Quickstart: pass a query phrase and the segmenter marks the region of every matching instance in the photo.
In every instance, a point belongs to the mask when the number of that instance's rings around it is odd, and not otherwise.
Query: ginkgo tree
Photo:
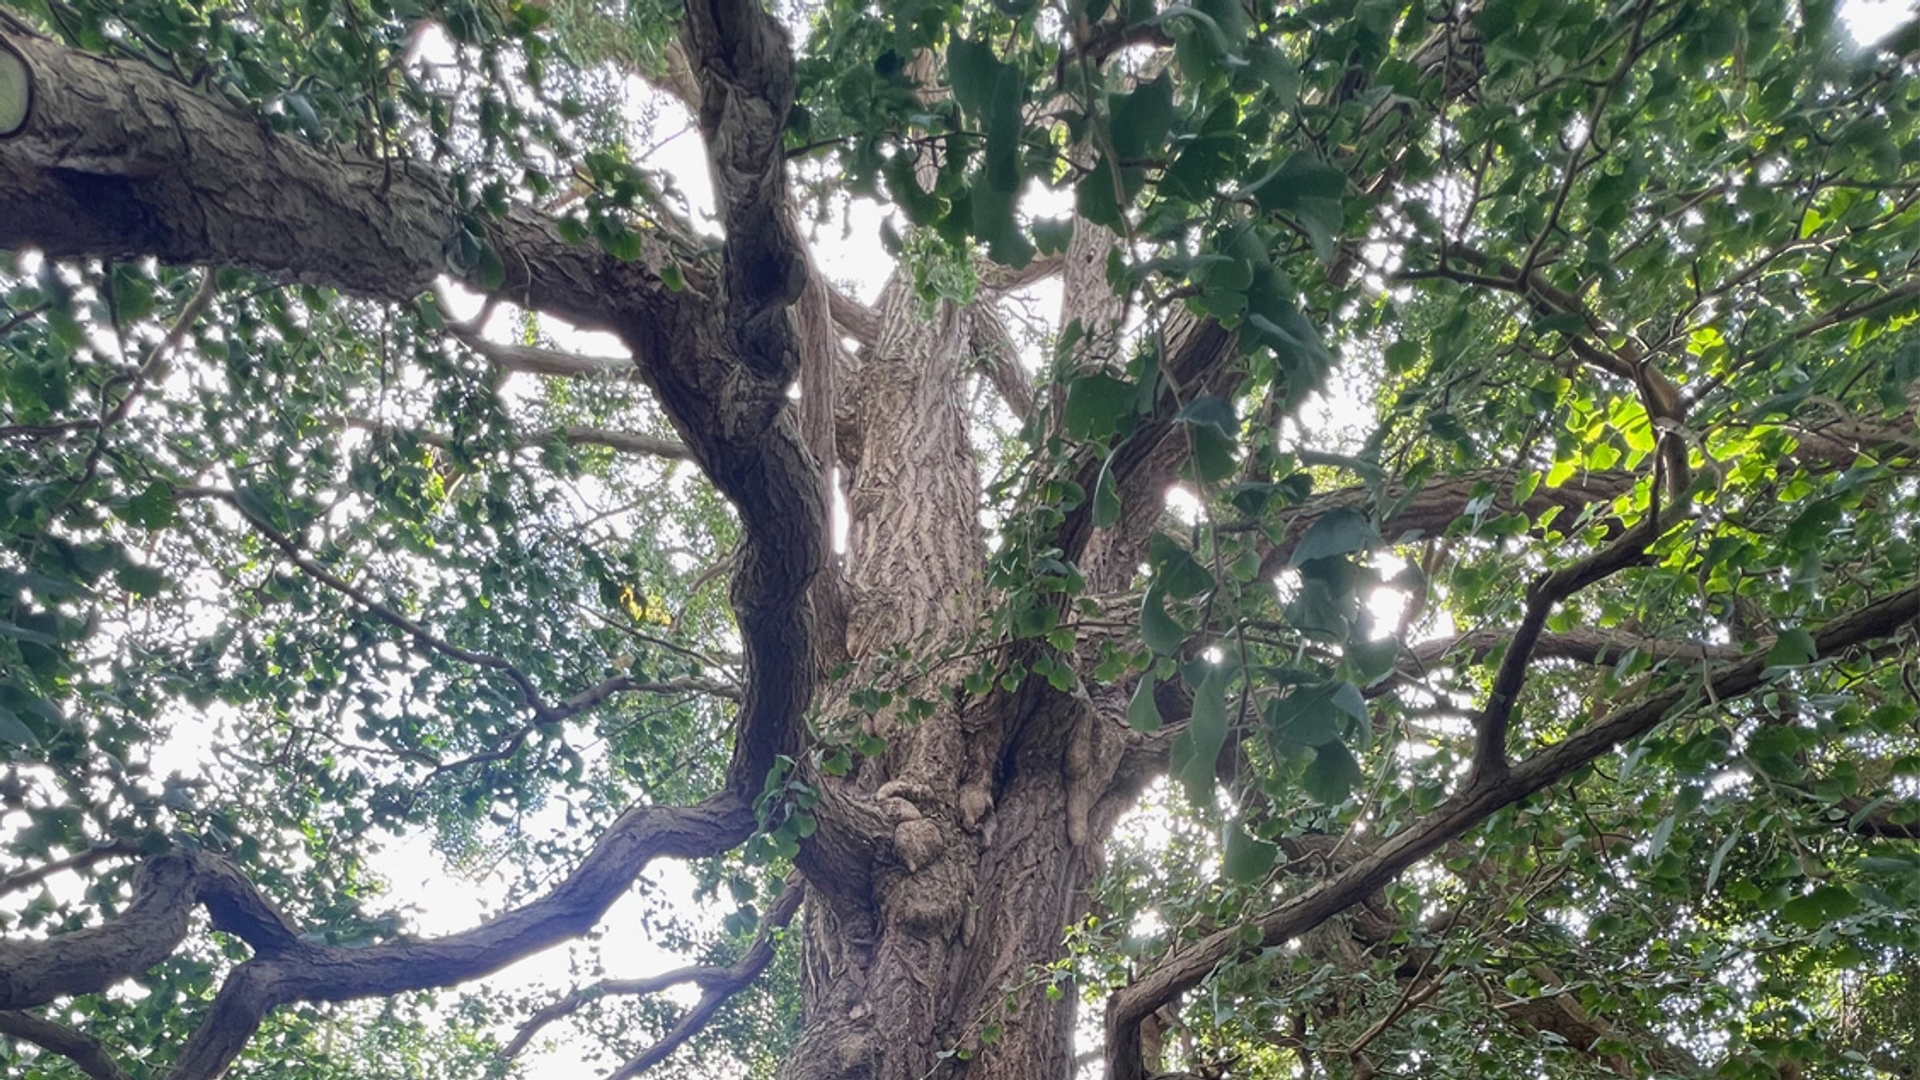
[[[1432,1075],[1910,1077],[1920,1059],[1920,723],[1915,526],[1920,510],[1920,30],[1858,36],[1830,2],[1640,0],[1065,0],[631,4],[577,0],[10,0],[0,19],[0,865],[0,1061],[23,1077],[505,1076],[538,1044],[589,1045],[608,1071],[889,1080]],[[644,979],[600,978],[591,958],[568,987],[483,979],[547,949],[609,947],[603,917],[666,860],[684,860],[719,926],[649,907],[648,929],[689,965]],[[507,882],[475,926],[425,934],[369,862],[398,839],[426,836],[471,881]],[[878,294],[820,267],[879,208]],[[649,156],[679,116],[696,129],[713,199]]]

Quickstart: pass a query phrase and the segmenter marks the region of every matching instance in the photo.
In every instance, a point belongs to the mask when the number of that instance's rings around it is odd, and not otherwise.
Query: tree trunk
[[[790,1080],[922,1080],[928,1076],[1063,1077],[1069,1074],[1074,994],[1066,983],[1048,990],[1066,927],[1079,915],[1095,857],[1091,841],[1116,814],[1120,799],[1102,803],[1120,748],[1116,737],[1100,740],[1094,703],[1033,680],[1017,691],[967,701],[960,688],[965,661],[949,661],[921,674],[897,672],[890,657],[902,646],[921,658],[949,653],[978,629],[985,553],[978,517],[981,486],[962,394],[974,321],[996,318],[989,304],[965,308],[942,302],[924,318],[909,280],[896,275],[878,301],[881,329],[874,345],[853,359],[839,426],[850,513],[846,566],[852,674],[827,691],[820,712],[824,728],[858,726],[888,741],[886,752],[863,760],[847,778],[815,777],[827,795],[819,811],[822,840],[801,856],[812,884],[803,937],[803,1033],[782,1074]],[[849,696],[867,685],[895,687],[892,703],[872,714],[850,707]],[[904,710],[910,696],[932,704],[930,714],[911,719]]]

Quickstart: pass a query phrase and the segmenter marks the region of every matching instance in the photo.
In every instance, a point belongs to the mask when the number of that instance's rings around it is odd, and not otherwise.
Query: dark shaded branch
[[[1677,709],[1707,698],[1722,700],[1751,692],[1766,683],[1764,656],[1757,656],[1719,668],[1703,683],[1687,682],[1654,692],[1515,764],[1503,778],[1480,773],[1419,823],[1373,847],[1366,855],[1310,890],[1243,925],[1221,930],[1175,949],[1109,999],[1106,1020],[1108,1080],[1143,1080],[1139,1049],[1141,1021],[1156,1008],[1203,981],[1222,962],[1294,938],[1314,928],[1398,876],[1405,869],[1502,809],[1571,775],[1601,755],[1652,730]],[[1829,622],[1814,635],[1819,656],[1832,656],[1898,632],[1920,616],[1920,587],[1893,595]]]
[[[586,378],[636,378],[639,374],[632,359],[585,356],[521,344],[493,342],[475,333],[455,328],[455,335],[468,347],[504,371],[542,376]]]
[[[408,303],[445,274],[470,279],[478,268],[449,265],[462,214],[437,178],[406,162],[340,158],[271,132],[265,125],[138,62],[87,55],[24,32],[15,24],[5,38],[31,68],[35,107],[22,131],[0,142],[0,249],[35,248],[52,257],[155,257],[170,265],[239,264],[290,279]],[[484,223],[487,241],[502,257],[505,273],[497,292],[585,326],[606,328],[638,310],[663,318],[694,302],[666,290],[649,267],[670,255],[624,263],[594,249],[564,243],[553,220],[517,207],[504,218]]]
[[[119,916],[105,923],[47,939],[0,943],[0,1009],[33,1008],[64,996],[98,992],[120,980],[145,971],[172,953],[187,931],[192,907],[204,904],[216,928],[233,933],[262,953],[275,954],[301,947],[293,928],[230,864],[206,854],[178,853],[151,859],[136,872],[132,900]]]
[[[1583,558],[1537,577],[1528,588],[1525,609],[1492,683],[1485,704],[1476,717],[1471,779],[1476,781],[1483,775],[1495,781],[1507,772],[1507,732],[1518,697],[1531,668],[1535,647],[1549,618],[1562,602],[1589,586],[1646,560],[1648,547],[1661,533],[1666,523],[1655,513],[1650,513],[1616,541]]]
[[[110,859],[136,857],[144,852],[131,841],[116,840],[96,844],[73,855],[24,870],[0,878],[0,896],[5,896],[29,887],[64,871],[84,869],[96,863]]]
[[[24,1041],[66,1058],[93,1080],[129,1080],[100,1040],[55,1022],[21,1011],[0,1011],[0,1035]]]
[[[536,447],[557,440],[573,445],[606,447],[617,452],[675,460],[689,459],[692,454],[685,444],[676,440],[583,425],[571,425],[521,434],[512,443],[517,448]],[[382,434],[403,436],[427,445],[448,448],[454,444],[452,439],[436,432],[400,426],[358,417],[348,417],[341,420],[345,426]]]
[[[710,998],[717,998],[714,1007],[749,986],[774,958],[778,935],[790,922],[805,894],[804,884],[794,878],[764,916],[755,939],[737,961],[728,966],[698,965],[683,967],[654,976],[630,980],[605,980],[577,990],[538,1011],[521,1026],[511,1041],[500,1052],[501,1058],[516,1058],[547,1024],[573,1014],[591,1002],[611,996],[646,996],[674,986],[690,983],[702,987],[702,1000],[661,1042],[627,1064],[619,1075],[636,1075],[652,1064],[652,1060],[629,1073],[635,1063],[653,1055],[655,1061],[662,1059],[701,1026],[713,1011],[709,1008],[694,1026],[687,1023]]]
[[[436,940],[345,950],[282,942],[238,896],[216,917],[253,936],[256,958],[235,969],[179,1060],[179,1080],[215,1076],[232,1061],[268,1010],[294,1000],[333,1001],[396,993],[471,979],[587,930],[654,856],[708,856],[738,845],[755,827],[751,806],[777,756],[795,750],[816,674],[807,587],[825,561],[825,515],[816,468],[801,443],[786,393],[798,360],[787,308],[806,273],[786,212],[781,136],[791,91],[791,65],[780,30],[756,4],[724,2],[688,13],[690,56],[703,87],[702,120],[715,154],[716,184],[727,230],[724,289],[703,261],[679,263],[686,288],[668,291],[652,269],[676,257],[664,247],[630,263],[562,241],[555,221],[521,207],[483,226],[506,271],[497,292],[527,307],[621,335],[694,458],[739,510],[744,536],[732,589],[747,671],[725,790],[696,807],[633,809],[604,834],[577,870],[549,895],[471,931]],[[291,279],[408,303],[446,272],[468,275],[445,261],[462,220],[438,179],[402,162],[345,161],[323,155],[136,63],[103,59],[9,33],[35,72],[36,108],[23,132],[0,143],[0,247],[34,247],[52,257],[152,255],[169,264],[236,263]],[[164,958],[181,939],[199,876],[179,860],[162,860],[127,917],[50,941],[7,945],[0,969],[0,1009],[94,989]]]
[[[585,933],[628,888],[634,876],[656,857],[706,857],[738,846],[756,827],[749,801],[729,792],[689,807],[635,807],[620,818],[565,880],[546,895],[468,931],[425,941],[396,941],[364,948],[323,947],[299,939],[250,883],[226,862],[205,854],[174,854],[153,860],[142,869],[134,903],[121,916],[102,925],[44,941],[0,944],[0,1010],[27,1007],[70,994],[95,992],[157,963],[178,945],[196,901],[209,910],[215,926],[250,944],[256,955],[231,972],[200,1025],[186,1043],[170,1080],[213,1080],[235,1059],[270,1010],[295,1001],[343,1001],[450,985],[484,976],[524,957]]]
[[[1588,664],[1615,663],[1632,650],[1656,660],[1702,660],[1720,662],[1738,659],[1744,651],[1738,646],[1669,639],[1609,629],[1577,628],[1563,632],[1540,634],[1534,649],[1535,657],[1571,660]],[[1491,652],[1512,640],[1513,631],[1502,628],[1488,628],[1417,644],[1408,649],[1413,659],[1424,668],[1459,653],[1472,663],[1484,660]]]

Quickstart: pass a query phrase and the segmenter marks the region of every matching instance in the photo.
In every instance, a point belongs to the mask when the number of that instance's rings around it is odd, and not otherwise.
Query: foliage
[[[1157,967],[1231,943],[1154,1016],[1150,1067],[1211,1076],[1908,1076],[1920,1022],[1920,707],[1911,627],[1823,646],[1821,634],[1919,581],[1920,59],[1912,26],[1861,47],[1830,3],[1493,0],[1472,4],[908,0],[787,12],[802,40],[784,146],[828,226],[857,199],[881,202],[918,320],[1007,317],[1009,274],[1068,280],[1011,464],[988,480],[982,616],[949,641],[900,641],[825,680],[805,745],[765,781],[755,841],[693,867],[702,891],[745,912],[718,929],[655,913],[661,938],[719,968],[746,954],[839,780],[889,761],[877,722],[1040,686],[1095,703],[1161,755],[1141,808],[1109,840],[1087,918],[1005,995],[1078,993],[1090,1017]],[[531,311],[518,322],[445,291],[406,305],[245,271],[18,252],[0,275],[0,932],[31,940],[76,930],[129,905],[131,857],[180,850],[222,855],[326,945],[406,941],[410,916],[372,867],[395,838],[426,832],[456,872],[503,889],[495,910],[547,891],[631,805],[688,804],[725,785],[747,664],[725,584],[743,529],[624,360],[554,376],[523,358],[582,351],[581,335]],[[513,269],[488,232],[517,206],[551,209],[559,235],[655,273],[673,294],[718,287],[721,238],[645,154],[685,59],[662,4],[42,0],[16,10],[66,45],[146,65],[330,156],[440,174],[462,225],[446,242],[449,269],[487,290]],[[496,1049],[552,987],[278,1011],[234,1074],[498,1075]],[[221,934],[202,936],[122,990],[63,1001],[48,1016],[152,1055],[129,1067],[157,1077],[247,948]],[[1373,881],[1336,915],[1278,940],[1259,922],[1612,718],[1671,693],[1675,706],[1547,785],[1519,791]],[[768,980],[732,1001],[676,1061],[693,1073],[771,1074],[800,1029],[790,935]],[[674,1028],[682,1004],[597,1002],[580,1027],[627,1061]],[[964,1016],[943,1068],[989,1052],[1005,1017]],[[1093,535],[1136,538],[1116,588],[1094,579]],[[80,1067],[18,1041],[0,1059],[53,1079]],[[991,373],[971,371],[977,441],[996,438]],[[1104,229],[1094,268],[1057,265],[1091,225]],[[1074,309],[1092,291],[1118,298],[1112,326]],[[1191,362],[1209,329],[1231,345]]]

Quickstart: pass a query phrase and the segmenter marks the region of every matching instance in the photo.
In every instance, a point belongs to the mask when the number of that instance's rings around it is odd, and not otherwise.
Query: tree
[[[0,248],[7,248],[0,641],[0,896],[0,1057],[38,1077],[491,1074],[561,1016],[592,1017],[633,1076],[666,1059],[795,1079],[940,1077],[1517,1075],[1913,1076],[1920,989],[1915,399],[1920,372],[1920,36],[1853,45],[1830,3],[1485,2],[828,4],[776,16],[739,0],[673,6],[405,0],[38,0],[0,18]],[[719,938],[667,928],[703,966],[548,998],[444,993],[592,929],[654,861],[677,857],[739,909]],[[422,832],[456,860],[514,862],[517,883],[490,920],[446,937],[412,935],[365,865],[382,838]],[[880,200],[894,272],[871,305],[815,267],[806,229]],[[644,159],[645,115],[679,101],[697,120],[715,196],[705,224]],[[194,730],[217,732],[196,768],[161,776],[155,758]],[[1040,332],[1016,317],[1050,281],[1063,299]],[[645,998],[675,980],[701,989],[690,1010]],[[480,315],[457,318],[449,281],[486,298]]]

